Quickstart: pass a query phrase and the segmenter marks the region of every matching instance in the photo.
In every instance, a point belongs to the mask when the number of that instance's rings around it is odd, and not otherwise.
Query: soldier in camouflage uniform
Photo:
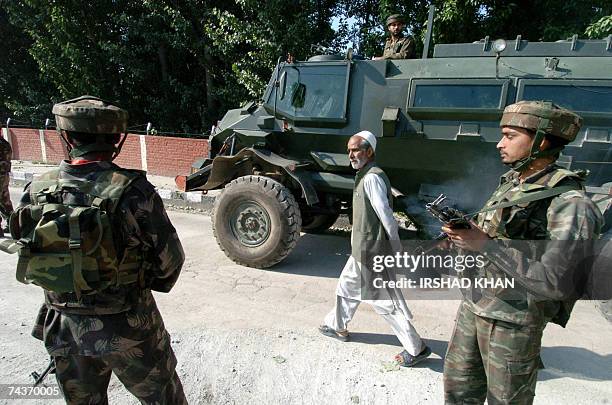
[[[12,150],[10,144],[2,137],[0,137],[0,237],[4,236],[4,230],[2,224],[2,219],[8,219],[13,210],[13,208],[9,192],[9,180],[10,182],[9,174],[11,170],[11,166]]]
[[[479,270],[482,276],[512,277],[520,282],[514,289],[492,288],[479,290],[479,294],[465,294],[458,311],[455,327],[445,359],[444,370],[445,403],[450,404],[498,403],[529,404],[533,402],[538,370],[542,366],[540,355],[542,333],[547,323],[552,322],[565,326],[578,295],[562,289],[559,281],[575,269],[573,258],[584,255],[580,250],[597,238],[602,225],[602,214],[585,194],[581,176],[554,164],[564,145],[574,140],[583,120],[572,112],[547,102],[523,101],[506,107],[501,120],[502,138],[497,146],[503,162],[513,168],[501,178],[500,185],[486,204],[485,208],[531,196],[531,201],[480,213],[472,229],[463,230],[444,227],[454,245],[468,251],[485,252],[490,264]],[[537,253],[513,248],[485,250],[490,239],[507,239],[527,241],[548,240],[531,246],[546,248]],[[561,241],[563,249],[550,249],[551,244]],[[553,255],[556,260],[550,265]],[[538,192],[543,198],[535,197]]]
[[[408,59],[415,58],[415,42],[413,36],[404,36],[402,32],[405,27],[405,22],[402,16],[397,14],[395,14],[388,17],[386,21],[386,25],[390,35],[385,44],[383,55],[379,57],[374,57],[373,60],[394,59]]]
[[[72,404],[107,403],[107,388],[113,372],[129,391],[143,403],[176,404],[186,403],[181,383],[175,369],[177,362],[170,344],[170,338],[150,290],[168,292],[176,282],[184,261],[184,253],[176,232],[167,216],[161,199],[143,173],[122,169],[111,162],[121,148],[118,143],[127,126],[127,112],[95,97],[85,96],[54,105],[57,127],[69,148],[71,160],[62,162],[59,167],[59,178],[98,181],[104,173],[130,173],[135,178],[124,191],[119,202],[118,217],[111,218],[111,228],[118,250],[128,257],[128,252],[142,252],[148,265],[141,264],[143,283],[125,285],[117,284],[91,295],[80,296],[74,293],[56,293],[45,289],[45,304],[41,307],[32,336],[44,341],[47,350],[54,360],[57,379],[67,403]],[[32,202],[30,192],[23,195],[18,211]],[[20,226],[10,223],[14,239],[20,238]]]

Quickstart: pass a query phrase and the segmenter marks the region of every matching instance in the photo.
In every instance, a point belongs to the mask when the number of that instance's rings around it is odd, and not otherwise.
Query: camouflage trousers
[[[131,394],[137,397],[142,404],[187,404],[181,382],[175,370],[176,364],[176,359],[169,343],[153,345],[147,342],[143,342],[136,347],[143,351],[140,357],[134,355],[134,350],[123,353],[112,353],[99,356],[54,356],[56,368],[56,377],[67,404],[108,404],[107,390],[112,371]]]
[[[2,223],[2,219],[8,220],[8,216],[13,212],[13,208],[9,192],[9,184],[10,180],[9,176],[10,168],[10,160],[7,167],[7,162],[0,162],[0,228]]]
[[[445,404],[483,404],[486,398],[489,405],[500,404],[531,404],[534,398],[538,370],[542,364],[540,358],[541,341],[544,325],[533,327],[517,325],[475,315],[462,303],[459,308],[454,330],[447,351],[444,364],[444,382]]]

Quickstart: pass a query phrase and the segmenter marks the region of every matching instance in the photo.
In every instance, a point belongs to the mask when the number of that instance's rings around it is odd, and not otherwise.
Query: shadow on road
[[[418,368],[428,368],[434,371],[441,373],[443,372],[443,367],[444,357],[447,349],[448,343],[447,341],[428,339],[424,339],[425,343],[429,346],[433,353],[441,358],[434,357],[430,358],[426,361],[416,366]],[[354,332],[350,332],[350,341],[353,342],[368,344],[381,344],[393,346],[397,346],[401,352],[401,344],[395,335],[374,333]]]
[[[546,367],[538,373],[538,381],[544,381],[567,377],[587,381],[612,381],[612,370],[610,366],[612,362],[612,355],[602,355],[583,348],[561,346],[559,347],[543,347],[541,356]],[[442,374],[444,359],[448,345],[448,341],[424,339],[434,354],[440,357],[431,358],[416,367],[428,368]],[[401,348],[401,344],[395,335],[387,334],[356,332],[351,332],[351,342],[370,344],[382,344]]]
[[[543,347],[541,356],[546,368],[539,372],[538,376],[538,380],[543,381],[568,377],[582,380],[593,381],[612,381],[612,355],[602,355],[589,350],[582,348],[562,346],[556,347]]]
[[[299,240],[296,247],[287,258],[269,270],[274,272],[287,273],[302,275],[337,278],[340,274],[350,254],[350,238],[345,236],[331,235],[319,235],[303,234]]]

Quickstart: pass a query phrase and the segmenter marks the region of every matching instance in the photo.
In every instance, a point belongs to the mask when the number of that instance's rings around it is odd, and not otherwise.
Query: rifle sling
[[[493,206],[483,209],[472,214],[466,215],[467,218],[472,218],[476,215],[481,213],[509,207],[514,206],[520,204],[541,200],[552,197],[560,195],[566,192],[571,191],[578,190],[573,186],[562,186],[535,192],[530,193],[526,196],[515,200],[513,200],[502,203],[497,204]]]

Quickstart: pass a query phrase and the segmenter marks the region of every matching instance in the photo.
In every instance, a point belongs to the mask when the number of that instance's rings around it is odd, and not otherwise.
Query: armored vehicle
[[[186,190],[225,189],[216,199],[213,218],[214,234],[225,253],[237,263],[263,268],[276,264],[289,254],[302,232],[319,232],[331,226],[340,213],[350,211],[354,178],[346,153],[347,138],[361,130],[369,130],[379,137],[376,153],[378,163],[388,174],[398,201],[397,208],[407,212],[417,227],[426,215],[421,215],[423,204],[444,192],[463,210],[477,210],[497,184],[499,175],[508,169],[501,164],[495,145],[500,139],[499,119],[505,106],[520,100],[549,100],[579,113],[584,119],[584,125],[576,140],[565,149],[559,161],[570,169],[589,170],[588,184],[598,190],[608,190],[602,185],[612,181],[612,35],[604,40],[580,40],[576,37],[556,42],[530,42],[519,37],[514,40],[482,40],[476,43],[435,45],[432,58],[372,61],[337,55],[320,55],[303,62],[278,63],[261,100],[227,112],[210,141],[210,155],[194,163],[194,172],[186,180]]]

